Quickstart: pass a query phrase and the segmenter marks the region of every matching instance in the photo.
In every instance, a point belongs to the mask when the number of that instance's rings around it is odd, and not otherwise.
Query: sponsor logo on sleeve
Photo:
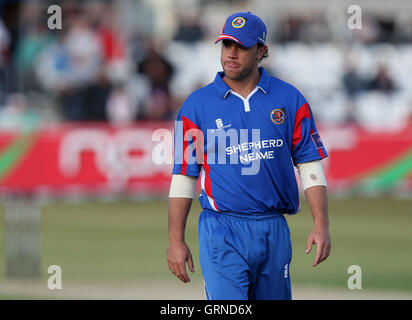
[[[318,132],[316,132],[312,134],[311,137],[313,141],[317,148],[318,149],[323,148],[324,146],[322,141],[320,137]]]

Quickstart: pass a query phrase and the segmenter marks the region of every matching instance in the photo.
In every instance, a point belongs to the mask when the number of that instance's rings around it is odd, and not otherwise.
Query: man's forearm
[[[169,219],[169,241],[184,241],[184,237],[187,218],[191,207],[192,199],[190,198],[177,198],[171,197],[173,198],[169,198],[169,207],[168,211]]]
[[[327,194],[327,188],[324,186],[313,186],[305,190],[305,196],[313,216],[313,220],[315,227],[329,227],[328,209]]]
[[[172,197],[169,200],[169,244],[167,252],[167,260],[170,271],[178,277],[182,282],[187,283],[191,281],[187,274],[186,269],[186,263],[187,263],[191,272],[194,272],[194,268],[193,259],[189,248],[185,242],[185,228],[192,201],[192,198]]]
[[[306,249],[306,254],[310,253],[313,242],[316,245],[316,256],[312,266],[317,265],[328,257],[330,253],[331,243],[329,231],[328,205],[327,202],[327,190],[325,186],[313,186],[305,189],[305,195],[313,217],[314,226],[308,238]]]

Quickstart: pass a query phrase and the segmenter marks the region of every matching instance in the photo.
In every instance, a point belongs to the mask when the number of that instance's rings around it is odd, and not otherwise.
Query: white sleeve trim
[[[326,179],[324,173],[320,160],[313,161],[304,163],[300,163],[296,165],[302,184],[304,190],[310,187],[315,186],[321,185],[327,187]]]
[[[195,189],[197,178],[198,177],[185,176],[187,175],[174,174],[172,177],[171,185],[170,187],[169,198],[175,197],[178,198],[189,198],[193,199],[194,197]]]

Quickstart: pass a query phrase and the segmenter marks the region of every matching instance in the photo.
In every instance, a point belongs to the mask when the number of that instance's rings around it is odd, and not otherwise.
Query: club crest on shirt
[[[277,109],[273,109],[270,114],[270,118],[272,121],[274,123],[278,125],[282,124],[284,122],[285,118],[285,113],[283,108],[275,108]]]
[[[242,28],[245,24],[246,21],[245,20],[243,17],[238,17],[234,18],[232,22],[232,26],[235,28]]]

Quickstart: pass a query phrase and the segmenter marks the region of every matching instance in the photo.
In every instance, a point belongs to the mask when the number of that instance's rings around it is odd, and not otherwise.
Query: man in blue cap
[[[194,272],[193,258],[184,238],[186,220],[191,207],[196,180],[200,176],[202,190],[199,200],[203,210],[199,218],[199,238],[200,260],[207,298],[215,300],[272,299],[292,299],[289,269],[292,253],[290,232],[284,215],[300,212],[299,194],[294,172],[294,165],[298,170],[304,192],[313,216],[314,226],[307,240],[306,253],[311,251],[312,244],[316,244],[317,250],[313,266],[317,265],[329,256],[330,244],[326,183],[320,160],[328,156],[320,137],[309,104],[300,92],[293,86],[268,74],[264,68],[257,66],[267,54],[266,38],[267,34],[266,26],[260,18],[249,12],[238,12],[228,17],[216,42],[222,41],[221,54],[222,72],[218,72],[213,82],[191,94],[178,113],[175,128],[174,165],[169,197],[169,244],[167,255],[169,270],[185,283],[190,281],[186,271],[186,264]]]

